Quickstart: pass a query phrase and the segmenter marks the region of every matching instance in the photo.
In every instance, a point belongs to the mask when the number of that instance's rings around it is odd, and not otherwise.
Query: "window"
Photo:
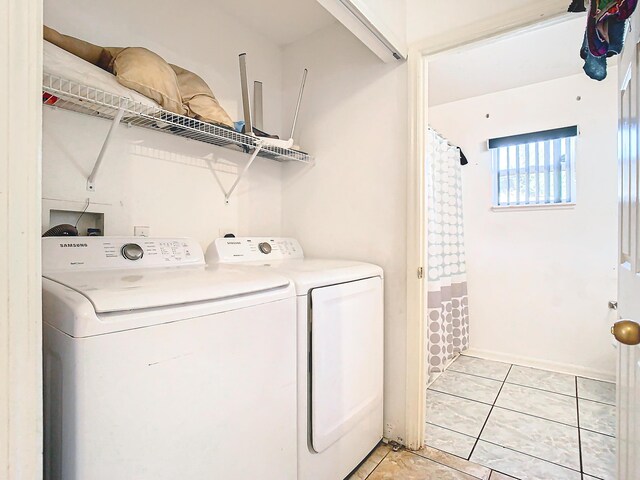
[[[577,126],[569,127],[527,134],[491,139],[489,145],[493,155],[493,198],[494,206],[501,207],[515,206],[572,204],[575,200],[575,141],[578,131]]]

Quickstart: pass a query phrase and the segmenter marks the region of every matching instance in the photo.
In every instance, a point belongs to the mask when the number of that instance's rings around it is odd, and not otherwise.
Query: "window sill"
[[[576,207],[576,203],[562,203],[560,204],[542,204],[520,205],[498,206],[492,206],[491,210],[495,212],[520,211],[548,210],[561,210],[572,209]]]

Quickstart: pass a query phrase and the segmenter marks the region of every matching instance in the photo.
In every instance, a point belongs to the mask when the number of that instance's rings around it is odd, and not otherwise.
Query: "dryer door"
[[[358,281],[314,289],[311,293],[311,437],[313,449],[319,453],[325,450],[344,435],[369,414],[381,406],[383,395],[383,288],[380,276]]]

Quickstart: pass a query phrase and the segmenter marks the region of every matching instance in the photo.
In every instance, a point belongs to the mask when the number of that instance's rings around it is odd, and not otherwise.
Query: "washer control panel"
[[[298,241],[292,238],[270,237],[240,237],[238,238],[220,238],[216,240],[209,246],[206,256],[208,263],[230,263],[287,260],[304,258],[303,251]]]
[[[204,255],[202,249],[198,243],[192,239],[178,238],[113,237],[47,237],[42,239],[43,271],[86,270],[93,270],[127,268],[145,268],[204,264]]]

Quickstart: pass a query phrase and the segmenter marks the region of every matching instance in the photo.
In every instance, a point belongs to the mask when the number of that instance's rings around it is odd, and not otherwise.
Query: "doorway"
[[[460,147],[469,163],[462,168],[465,259],[468,269],[470,347],[459,358],[454,351],[443,368],[433,371],[429,364],[430,346],[429,331],[425,326],[423,358],[425,378],[429,378],[425,417],[425,444],[518,478],[534,478],[524,472],[541,471],[541,478],[615,478],[615,371],[616,351],[607,332],[617,313],[608,306],[617,298],[617,127],[617,60],[610,61],[609,77],[599,84],[585,77],[578,52],[586,18],[580,15],[517,31],[503,36],[425,58],[424,127],[431,126],[451,144]],[[545,138],[545,132],[575,127],[575,134]],[[429,259],[429,221],[425,221],[425,267]],[[566,438],[567,451],[555,447],[556,438]]]

